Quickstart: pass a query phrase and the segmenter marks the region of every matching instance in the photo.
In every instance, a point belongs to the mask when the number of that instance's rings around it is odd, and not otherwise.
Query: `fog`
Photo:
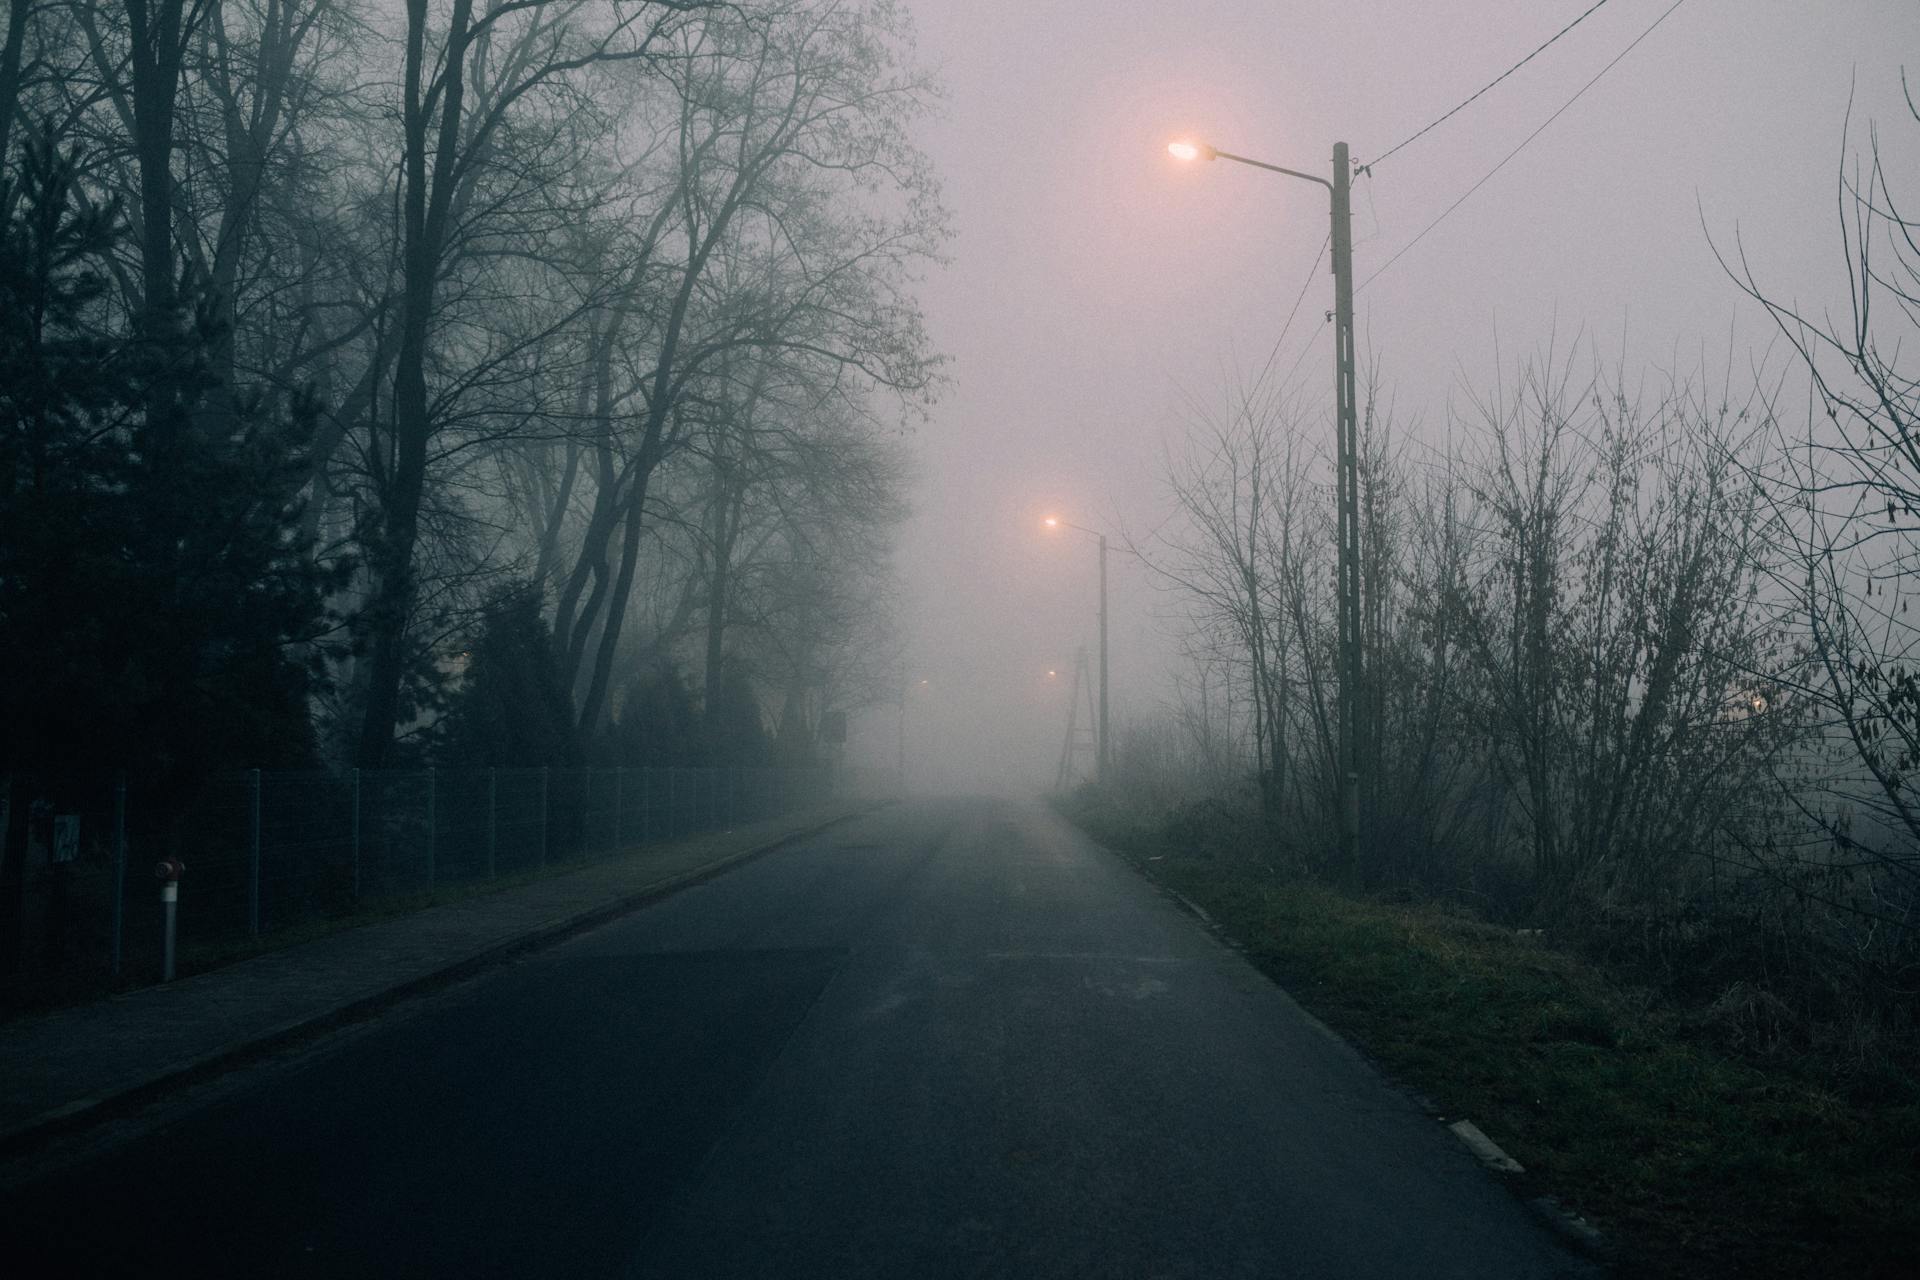
[[[915,515],[897,550],[908,593],[906,716],[888,704],[857,718],[852,755],[890,765],[902,724],[912,784],[932,790],[1035,790],[1051,783],[1062,746],[1074,649],[1096,643],[1097,562],[1093,539],[1040,525],[1047,514],[1121,535],[1146,533],[1167,515],[1163,452],[1195,405],[1223,401],[1228,384],[1266,375],[1299,388],[1317,423],[1329,424],[1332,384],[1327,266],[1307,278],[1328,229],[1323,191],[1238,165],[1174,162],[1165,144],[1186,137],[1290,168],[1326,173],[1336,140],[1363,166],[1447,111],[1580,15],[1586,3],[1455,0],[1419,5],[1192,3],[913,0],[921,57],[945,83],[944,113],[920,138],[943,182],[956,236],[921,291],[936,346],[950,358],[946,393],[915,434]],[[1834,198],[1842,155],[1865,146],[1869,121],[1902,115],[1900,63],[1920,47],[1920,8],[1909,1],[1614,0],[1468,107],[1355,181],[1356,334],[1402,429],[1433,450],[1445,449],[1448,406],[1510,379],[1515,362],[1549,347],[1650,377],[1705,368],[1724,378],[1779,357],[1774,326],[1733,285],[1714,254],[1741,250],[1770,292],[1818,312],[1847,298]],[[1166,707],[1179,661],[1175,602],[1117,548],[1110,566],[1113,724]],[[1484,178],[1483,185],[1396,259],[1434,220]]]

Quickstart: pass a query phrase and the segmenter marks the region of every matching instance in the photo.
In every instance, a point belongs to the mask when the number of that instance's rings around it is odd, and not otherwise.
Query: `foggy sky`
[[[1040,529],[1045,513],[1113,531],[1150,529],[1168,511],[1159,476],[1187,400],[1219,398],[1232,375],[1260,371],[1303,284],[1306,304],[1274,359],[1330,423],[1332,282],[1325,265],[1307,282],[1328,223],[1323,189],[1227,163],[1179,165],[1164,150],[1183,136],[1292,168],[1326,173],[1335,140],[1365,163],[1457,103],[1578,15],[1592,0],[1297,0],[910,0],[925,62],[947,86],[944,117],[922,134],[955,218],[951,260],[922,290],[935,341],[951,358],[951,387],[915,440],[917,514],[898,551],[908,590],[909,676],[908,751],[914,783],[946,790],[1042,788],[1053,777],[1074,646],[1096,639],[1093,540]],[[1556,336],[1560,351],[1583,335],[1606,360],[1634,369],[1742,368],[1765,352],[1772,330],[1720,271],[1707,237],[1731,249],[1736,230],[1764,282],[1816,311],[1846,300],[1834,191],[1850,90],[1857,149],[1875,118],[1892,153],[1913,159],[1920,126],[1901,126],[1900,63],[1920,72],[1920,0],[1689,0],[1460,208],[1356,298],[1360,350],[1376,357],[1403,429],[1439,448],[1449,402],[1494,386],[1497,350],[1507,371]],[[1647,28],[1673,0],[1613,0],[1518,74],[1355,184],[1355,278],[1365,280]],[[1165,704],[1176,654],[1167,598],[1118,553],[1112,561],[1114,723]],[[891,764],[896,720],[890,707],[856,726],[855,756]]]

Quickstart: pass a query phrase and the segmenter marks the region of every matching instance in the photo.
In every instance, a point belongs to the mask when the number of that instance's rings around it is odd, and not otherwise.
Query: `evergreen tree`
[[[448,713],[440,725],[440,758],[450,765],[477,767],[523,766],[573,763],[577,756],[572,736],[571,706],[560,681],[548,627],[542,616],[540,594],[532,584],[518,583],[497,591],[485,608],[478,638],[467,652],[464,679],[451,696]]]
[[[610,736],[617,763],[633,766],[675,766],[693,763],[698,751],[699,727],[692,694],[684,676],[669,663],[664,662],[634,677],[627,686]]]
[[[204,353],[216,336],[204,305],[165,342],[125,335],[129,318],[112,310],[106,285],[109,260],[128,233],[116,209],[91,206],[81,190],[79,157],[44,130],[27,140],[0,197],[7,218],[0,232],[0,667],[15,676],[0,687],[0,766],[43,770],[96,771],[124,765],[176,786],[212,769],[303,764],[314,758],[307,702],[326,623],[322,600],[330,578],[314,566],[297,533],[305,453],[317,412],[302,396],[279,412],[262,397],[242,397],[206,377]],[[189,278],[180,295],[204,303],[204,292]],[[161,382],[177,391],[163,399],[149,394]]]
[[[765,762],[768,754],[768,743],[759,702],[750,678],[738,662],[727,662],[716,684],[713,702],[705,710],[703,727],[708,760],[717,764],[757,765]]]

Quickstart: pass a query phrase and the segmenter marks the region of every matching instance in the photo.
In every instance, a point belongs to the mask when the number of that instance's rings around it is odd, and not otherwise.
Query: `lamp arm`
[[[1325,187],[1332,193],[1333,185],[1331,181],[1323,177],[1255,160],[1245,157],[1213,149],[1213,156],[1257,168],[1316,183]]]

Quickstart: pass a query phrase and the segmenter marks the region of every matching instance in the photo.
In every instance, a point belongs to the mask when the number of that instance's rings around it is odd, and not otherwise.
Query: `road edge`
[[[1506,1186],[1520,1204],[1576,1252],[1608,1269],[1620,1263],[1614,1242],[1601,1229],[1548,1194],[1540,1194],[1525,1177],[1524,1169],[1471,1121],[1455,1117],[1451,1124],[1431,1099],[1410,1088],[1359,1045],[1312,1013],[1270,974],[1252,964],[1253,971],[1279,992],[1308,1023],[1322,1035],[1346,1048],[1449,1131],[1501,1185]],[[1089,844],[1114,858],[1160,895],[1191,916],[1217,941],[1245,959],[1248,949],[1224,929],[1201,905],[1160,880],[1144,862],[1103,843],[1057,810],[1054,814]]]
[[[898,801],[888,798],[781,835],[481,949],[452,962],[260,1032],[241,1037],[204,1054],[159,1069],[138,1084],[62,1104],[0,1134],[0,1160],[13,1160],[52,1140],[72,1134],[140,1108],[170,1092],[350,1024],[368,1020],[405,999],[449,986],[526,954],[548,947],[711,879],[780,848],[889,807]]]

